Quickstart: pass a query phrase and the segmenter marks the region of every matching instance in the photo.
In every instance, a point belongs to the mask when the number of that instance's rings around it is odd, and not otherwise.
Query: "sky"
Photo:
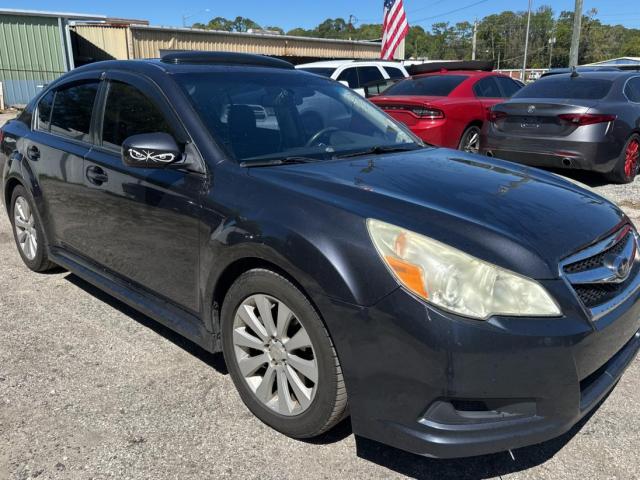
[[[383,0],[226,0],[183,0],[176,2],[166,2],[147,0],[116,0],[88,2],[84,0],[59,0],[53,1],[11,0],[4,3],[3,8],[12,8],[100,14],[116,17],[148,19],[153,25],[180,26],[183,21],[183,16],[187,16],[187,23],[202,22],[217,16],[232,18],[239,16],[248,17],[263,26],[279,26],[286,30],[297,27],[312,28],[327,18],[342,17],[346,19],[353,14],[359,23],[381,23]],[[403,0],[410,24],[417,24],[429,29],[432,23],[446,21],[453,22],[468,21],[505,10],[527,10],[528,0]],[[604,23],[619,24],[640,29],[640,10],[634,7],[635,2],[627,0],[584,0],[585,12],[595,7],[599,12],[598,18]],[[574,9],[574,0],[533,0],[533,8],[551,4],[555,11]]]

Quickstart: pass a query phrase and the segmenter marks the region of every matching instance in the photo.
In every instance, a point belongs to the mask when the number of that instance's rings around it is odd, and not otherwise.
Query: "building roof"
[[[63,18],[73,20],[104,20],[108,17],[106,15],[90,14],[75,13],[31,10],[0,8],[0,15],[14,15],[27,16],[48,17]]]

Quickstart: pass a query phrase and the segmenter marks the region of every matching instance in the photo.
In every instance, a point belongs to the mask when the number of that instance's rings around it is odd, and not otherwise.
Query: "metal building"
[[[44,85],[74,67],[74,58],[71,46],[69,26],[70,20],[103,20],[106,16],[52,12],[0,9],[0,81],[3,91],[5,105],[22,105],[27,103],[38,91]]]
[[[113,59],[126,59],[159,58],[164,52],[181,50],[226,51],[262,54],[284,58],[294,62],[301,62],[319,59],[369,59],[380,58],[380,44],[373,42],[328,39],[259,33],[247,33],[161,27],[138,25],[114,26],[101,24],[85,24],[77,23],[70,28],[75,35],[73,40],[77,58],[86,61]]]

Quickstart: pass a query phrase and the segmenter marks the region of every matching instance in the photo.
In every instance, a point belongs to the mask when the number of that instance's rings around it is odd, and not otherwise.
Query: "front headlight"
[[[430,238],[402,228],[369,218],[367,225],[372,240],[382,259],[396,279],[405,287],[418,296],[438,307],[464,316],[485,320],[494,315],[509,316],[560,316],[561,312],[555,301],[541,285],[535,281],[481,260]]]

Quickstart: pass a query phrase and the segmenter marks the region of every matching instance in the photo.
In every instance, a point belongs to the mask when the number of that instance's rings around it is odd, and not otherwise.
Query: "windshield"
[[[564,77],[551,76],[542,79],[525,87],[515,94],[513,98],[544,98],[567,99],[596,100],[600,100],[607,96],[612,86],[612,81],[604,79],[563,76]]]
[[[309,67],[308,67],[302,67],[304,68],[299,68],[297,69],[303,71],[330,78],[332,76],[336,69],[334,68]]]
[[[235,158],[244,162],[292,157],[305,157],[319,160],[371,149],[375,147],[394,148],[398,147],[417,148],[423,144],[406,129],[354,92],[334,81],[290,71],[275,72],[255,70],[235,74],[199,73],[177,74],[176,78],[215,139]]]
[[[447,96],[469,76],[463,75],[430,75],[430,76],[411,78],[401,81],[384,91],[384,96]]]

